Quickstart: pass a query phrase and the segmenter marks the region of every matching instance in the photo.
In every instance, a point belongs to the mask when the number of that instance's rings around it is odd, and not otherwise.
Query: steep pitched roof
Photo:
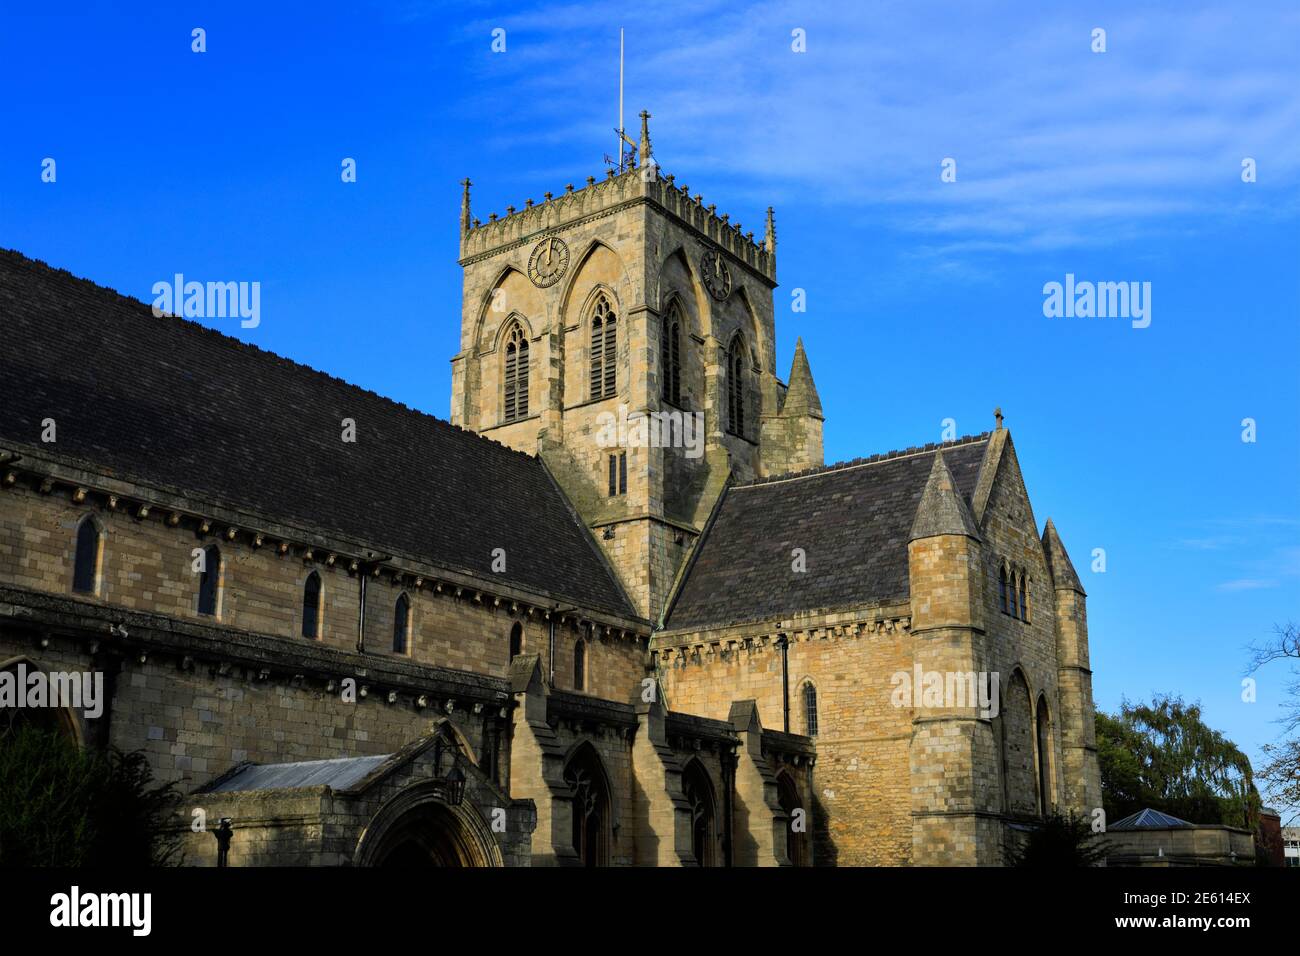
[[[943,452],[933,455],[933,464],[918,506],[909,537],[909,542],[923,538],[945,535],[962,535],[978,537],[976,525],[969,506],[959,493],[954,479],[945,462]]]
[[[183,319],[154,316],[149,306],[11,251],[0,249],[0,305],[6,346],[0,352],[0,441],[79,460],[117,477],[184,491],[276,520],[343,535],[377,549],[400,552],[444,568],[500,581],[524,590],[548,592],[591,611],[636,616],[593,541],[539,460],[370,392]],[[57,444],[46,447],[38,440],[45,417],[57,421]],[[506,573],[491,573],[492,549],[506,550]],[[343,418],[356,422],[356,443],[341,442]]]
[[[787,390],[781,412],[782,416],[791,417],[801,415],[824,418],[821,402],[815,385],[801,337],[797,341]]]
[[[1042,537],[1042,544],[1049,570],[1057,587],[1072,588],[1082,593],[1083,587],[1057,531],[1052,519],[1048,517]]]
[[[700,543],[665,625],[673,629],[702,628],[782,617],[804,611],[908,598],[907,545],[927,480],[934,468],[937,445],[926,446],[731,487],[720,504],[705,538]],[[944,462],[965,505],[976,484],[987,441],[987,433],[944,445]],[[807,572],[792,571],[792,550],[804,549]]]

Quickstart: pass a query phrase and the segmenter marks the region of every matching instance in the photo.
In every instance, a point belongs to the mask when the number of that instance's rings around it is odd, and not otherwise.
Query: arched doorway
[[[581,865],[591,867],[610,865],[611,823],[612,806],[609,785],[600,758],[590,743],[583,743],[574,752],[565,766],[563,778],[573,793],[572,824],[571,841]]]
[[[404,868],[459,867],[473,866],[473,849],[467,846],[460,824],[448,807],[429,803],[417,811],[408,813],[393,827],[376,853],[375,866]]]
[[[810,862],[807,827],[809,816],[803,805],[797,788],[789,773],[783,772],[777,776],[778,798],[781,808],[789,817],[786,828],[786,842],[787,856],[793,866],[808,866]],[[802,829],[796,829],[796,811],[803,811],[798,817]]]
[[[402,791],[379,810],[360,838],[353,862],[360,866],[408,868],[457,867],[486,867],[503,865],[500,851],[489,829],[476,811],[468,804],[452,805],[446,802],[447,795],[442,782],[434,781],[412,786]]]

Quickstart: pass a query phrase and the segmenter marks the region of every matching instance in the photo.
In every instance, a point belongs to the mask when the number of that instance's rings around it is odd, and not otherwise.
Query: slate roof
[[[392,755],[355,757],[259,765],[246,765],[214,782],[206,791],[211,793],[226,792],[244,792],[291,788],[295,789],[328,786],[335,790],[347,789],[362,780],[376,768],[390,759]]]
[[[933,465],[938,444],[729,487],[699,548],[664,626],[670,629],[693,629],[788,617],[798,612],[908,599],[907,543]],[[987,433],[943,445],[945,463],[968,507],[989,437]],[[792,549],[801,547],[806,555],[806,573],[792,572]]]
[[[538,459],[187,320],[154,316],[150,306],[8,250],[0,249],[0,441],[83,461],[93,470],[210,499],[277,521],[344,535],[376,550],[398,552],[453,570],[503,582],[527,591],[544,591],[588,610],[637,617],[592,539]],[[39,438],[45,417],[57,422],[57,445],[42,447]],[[506,573],[491,573],[491,550],[506,549]],[[356,420],[356,443],[340,441],[344,417]]]
[[[1107,831],[1155,828],[1190,827],[1196,826],[1189,822],[1150,808],[1146,808],[1107,826]]]

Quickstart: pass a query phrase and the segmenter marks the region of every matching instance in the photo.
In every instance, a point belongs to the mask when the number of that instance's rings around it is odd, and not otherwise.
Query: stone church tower
[[[484,222],[471,216],[469,180],[465,180],[460,223],[460,263],[464,270],[460,351],[454,357],[451,421],[521,451],[538,454],[598,539],[640,614],[658,620],[684,556],[699,535],[729,475],[740,481],[822,465],[822,410],[801,343],[787,385],[777,378],[772,292],[776,285],[776,234],[770,207],[762,240],[658,168],[652,154],[647,113],[643,113],[638,150],[603,179],[513,208]]]

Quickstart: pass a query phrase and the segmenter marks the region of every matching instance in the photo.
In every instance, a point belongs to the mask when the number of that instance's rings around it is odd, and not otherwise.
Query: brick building
[[[691,865],[998,864],[1004,843],[1053,807],[1084,811],[1100,805],[1083,589],[1051,520],[1039,532],[1007,429],[825,467],[822,452],[823,411],[801,343],[786,383],[777,378],[774,324],[777,237],[771,209],[760,241],[655,167],[645,113],[637,162],[485,224],[472,217],[466,180],[461,215],[462,323],[449,424],[10,251],[0,252],[0,301],[7,341],[0,365],[0,668],[104,673],[109,702],[98,719],[63,712],[58,724],[83,745],[145,750],[159,779],[179,781],[207,819],[234,818],[230,864]],[[211,866],[216,841],[192,833],[187,862]]]

